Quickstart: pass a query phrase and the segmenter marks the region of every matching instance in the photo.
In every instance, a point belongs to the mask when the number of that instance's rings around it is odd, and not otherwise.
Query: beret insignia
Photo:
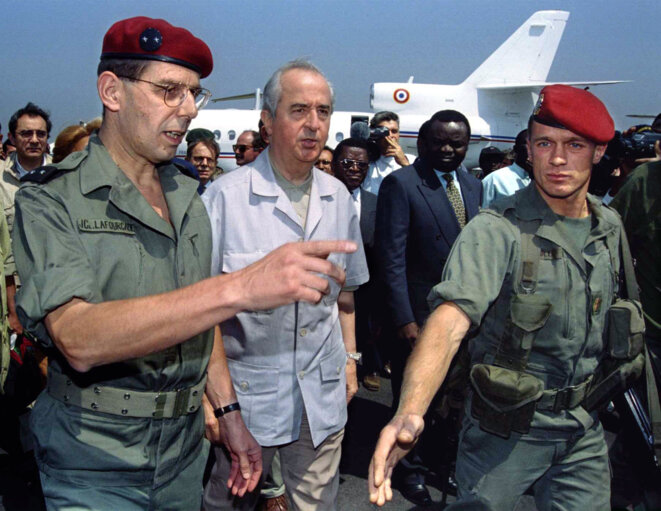
[[[163,42],[162,36],[159,30],[151,27],[146,29],[141,33],[139,43],[141,48],[145,51],[153,52],[158,50],[161,46]]]

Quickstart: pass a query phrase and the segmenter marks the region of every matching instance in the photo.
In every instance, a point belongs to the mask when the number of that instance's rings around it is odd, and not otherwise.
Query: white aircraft
[[[328,143],[331,148],[348,135],[353,122],[369,120],[374,112],[385,110],[397,112],[400,117],[400,143],[406,153],[418,154],[416,146],[419,126],[435,112],[444,109],[453,109],[462,112],[469,120],[472,132],[465,164],[468,168],[477,167],[480,150],[489,145],[510,149],[518,132],[525,128],[540,91],[544,86],[570,13],[563,11],[540,11],[535,13],[522,25],[464,81],[457,85],[446,85],[414,83],[412,75],[406,83],[374,83],[371,88],[370,101],[371,112],[355,112],[337,111],[332,114]],[[221,99],[255,98],[255,110],[230,109],[202,110],[190,127],[204,127],[213,131],[221,148],[220,164],[226,171],[236,167],[232,145],[244,130],[257,129],[260,113],[260,89],[256,93]],[[583,86],[619,83],[621,81],[602,81],[598,82],[562,82],[566,84]],[[179,148],[179,154],[185,154],[185,144]]]

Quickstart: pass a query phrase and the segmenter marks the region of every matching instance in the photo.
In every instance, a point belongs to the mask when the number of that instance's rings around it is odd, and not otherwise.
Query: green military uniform
[[[542,198],[533,183],[513,196],[502,199],[493,204],[494,211],[484,210],[466,226],[455,244],[445,267],[442,282],[435,286],[429,296],[430,305],[434,307],[445,301],[453,301],[470,318],[473,335],[468,343],[472,364],[493,364],[502,338],[509,335],[506,329],[521,326],[534,337],[525,372],[543,381],[544,392],[538,401],[527,433],[512,432],[505,438],[483,430],[471,412],[476,396],[474,387],[467,403],[467,411],[460,437],[456,474],[462,499],[477,494],[499,510],[512,509],[521,495],[534,484],[538,509],[608,509],[610,488],[607,451],[602,430],[595,413],[588,414],[575,400],[597,367],[604,349],[603,336],[607,311],[616,291],[619,260],[617,249],[622,226],[616,214],[588,195],[591,222],[585,231],[584,243],[576,244],[576,231],[568,228],[569,220],[556,215]],[[539,255],[535,290],[531,295],[537,304],[544,304],[546,312],[533,321],[527,315],[535,304],[511,306],[521,280],[522,238],[520,225],[527,225]],[[568,389],[558,395],[557,389]],[[568,400],[561,402],[560,394]]]
[[[661,357],[661,186],[661,161],[646,163],[636,169],[610,204],[621,214],[630,244],[632,254],[636,261],[636,274],[640,289],[641,299],[646,319],[646,334],[649,340],[649,346]]]
[[[8,311],[5,275],[12,275],[15,271],[12,254],[10,237],[7,222],[3,211],[0,211],[0,260],[3,262],[0,265],[0,357],[0,394],[3,393],[3,386],[8,373],[10,358],[10,343],[9,334]]]
[[[14,244],[22,285],[17,301],[19,317],[26,330],[51,351],[47,391],[40,395],[32,413],[31,426],[36,442],[35,452],[49,508],[60,509],[198,509],[201,501],[202,475],[209,445],[203,440],[204,416],[198,405],[213,341],[212,331],[207,331],[168,349],[143,357],[98,367],[82,374],[73,370],[55,348],[43,321],[48,313],[76,297],[90,304],[163,293],[189,285],[209,276],[211,244],[210,224],[204,207],[196,192],[197,183],[169,163],[158,168],[163,191],[168,204],[171,224],[162,219],[115,163],[99,139],[93,136],[86,151],[75,153],[56,166],[36,170],[31,179],[47,176],[43,183],[26,182],[18,192]],[[174,392],[196,385],[197,404],[188,409],[170,413]],[[153,392],[170,393],[152,399],[156,408],[144,418],[145,401]],[[117,317],[118,326],[128,319]],[[139,397],[143,404],[133,405]]]

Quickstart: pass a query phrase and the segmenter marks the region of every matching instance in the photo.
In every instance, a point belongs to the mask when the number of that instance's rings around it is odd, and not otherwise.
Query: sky
[[[459,84],[536,10],[567,10],[570,16],[547,81],[633,80],[630,83],[591,88],[607,105],[619,130],[644,121],[624,117],[628,114],[655,115],[661,111],[660,95],[661,71],[657,41],[661,6],[660,0],[582,0],[578,1],[512,0],[497,2],[482,0],[263,0],[178,0],[95,0],[5,1],[0,26],[3,44],[0,62],[0,122],[4,134],[11,114],[31,100],[51,112],[53,124],[51,142],[62,127],[99,116],[101,109],[96,90],[96,72],[103,36],[109,27],[119,19],[141,15],[163,18],[173,24],[185,27],[209,44],[214,56],[214,72],[201,83],[217,97],[247,93],[263,87],[271,73],[282,64],[296,57],[307,57],[317,64],[334,84],[337,110],[369,111],[369,92],[372,82],[406,81],[412,75],[417,83]],[[253,100],[221,103],[224,108],[253,108]],[[221,108],[217,103],[206,108]]]

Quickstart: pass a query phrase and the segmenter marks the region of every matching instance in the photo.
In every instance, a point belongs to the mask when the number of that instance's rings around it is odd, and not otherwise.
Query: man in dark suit
[[[361,188],[369,167],[368,147],[365,139],[347,138],[338,144],[333,153],[331,168],[334,176],[344,183],[351,195],[358,212],[362,239],[370,275],[376,275],[376,267],[373,247],[377,202],[377,196]],[[376,290],[375,278],[371,278],[369,282],[361,286],[355,293],[357,347],[363,354],[362,374],[364,386],[369,390],[376,391],[380,389],[379,372],[381,365],[375,342],[377,331],[378,317],[382,311],[378,311],[379,294]]]
[[[482,196],[481,183],[468,173],[462,164],[466,154],[470,138],[470,125],[465,115],[453,110],[443,110],[434,114],[420,129],[418,145],[420,156],[413,164],[395,171],[383,181],[378,197],[375,238],[375,253],[377,258],[380,278],[386,289],[387,314],[392,320],[393,329],[391,358],[392,370],[393,402],[397,405],[406,360],[429,313],[427,297],[432,287],[441,280],[441,274],[452,245],[463,227],[478,212]],[[406,498],[419,505],[428,505],[432,501],[424,482],[424,472],[419,455],[414,449],[401,464],[401,491]]]

